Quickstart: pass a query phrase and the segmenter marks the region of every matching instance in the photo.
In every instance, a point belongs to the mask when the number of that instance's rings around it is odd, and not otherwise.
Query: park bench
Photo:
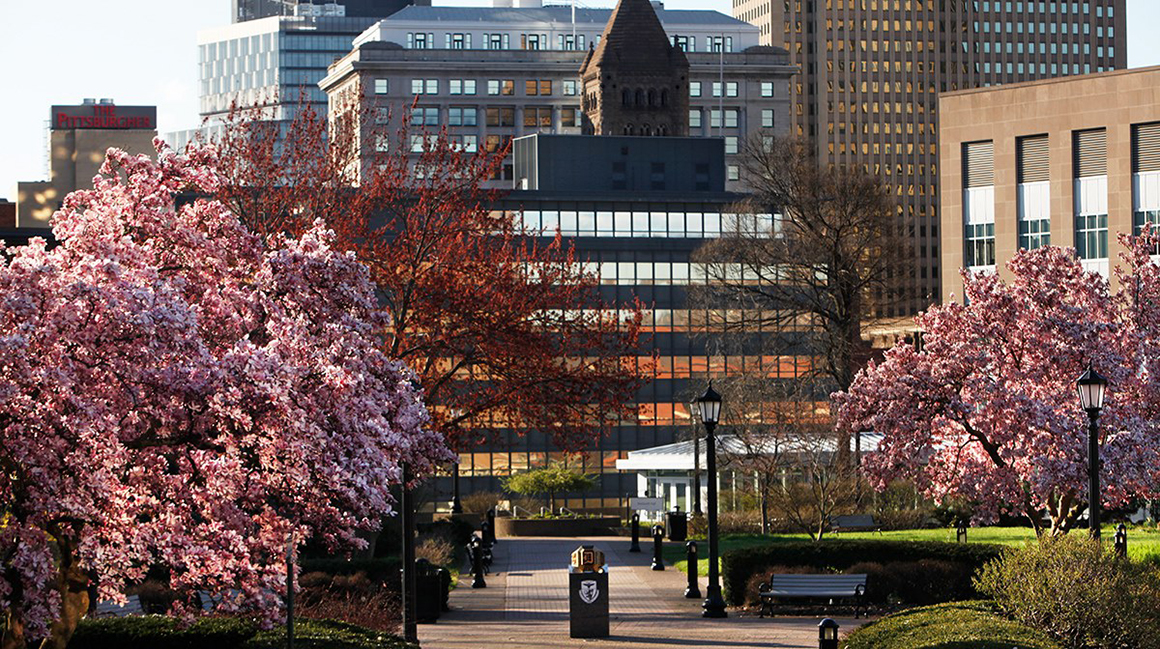
[[[830,600],[839,599],[855,599],[855,618],[859,618],[859,608],[864,606],[867,574],[773,574],[767,589],[763,583],[759,594],[761,602],[760,617],[764,617],[767,610],[773,615],[772,605],[778,600],[798,598],[825,598]]]
[[[130,595],[127,602],[122,605],[107,600],[98,602],[93,613],[93,617],[122,617],[132,615],[142,615],[144,612],[138,595]]]
[[[847,515],[831,517],[831,526],[835,534],[843,532],[875,531],[881,534],[881,530],[880,526],[874,519],[872,515]]]

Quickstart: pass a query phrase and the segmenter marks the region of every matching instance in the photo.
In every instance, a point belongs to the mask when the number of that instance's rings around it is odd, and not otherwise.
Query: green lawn
[[[845,533],[838,536],[830,535],[824,538],[875,539],[917,541],[955,541],[955,530],[946,528],[891,531],[880,534],[871,532]],[[1028,528],[980,527],[968,529],[968,542],[1013,545],[1025,543],[1034,539],[1034,532]],[[1131,527],[1128,531],[1129,557],[1138,560],[1148,559],[1160,563],[1160,531],[1153,527]],[[809,540],[806,534],[779,534],[767,536],[750,534],[746,535],[728,535],[721,538],[720,554],[735,549],[767,545],[789,540]],[[666,565],[672,566],[681,571],[686,571],[684,544],[666,542],[664,550]],[[699,557],[698,572],[702,575],[707,575],[707,545],[702,538],[695,538],[698,542]],[[1106,526],[1102,532],[1105,543],[1111,543],[1115,530],[1113,526]],[[1075,530],[1072,534],[1086,534],[1086,530]],[[642,538],[642,549],[647,544]]]
[[[910,609],[881,619],[856,630],[848,637],[843,646],[847,649],[982,649],[1059,649],[1059,645],[1043,637],[1043,633],[1007,619],[997,612],[991,603],[983,601],[968,601]]]

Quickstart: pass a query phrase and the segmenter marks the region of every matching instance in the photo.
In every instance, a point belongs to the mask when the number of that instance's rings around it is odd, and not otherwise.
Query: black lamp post
[[[693,497],[693,514],[695,518],[702,514],[701,503],[700,456],[700,441],[695,425],[693,432],[694,444],[693,450],[694,456],[694,474]]]
[[[696,401],[702,421],[706,429],[707,474],[708,484],[708,543],[709,547],[708,566],[708,585],[706,598],[703,603],[703,617],[716,618],[727,617],[726,607],[722,595],[719,581],[718,558],[717,497],[715,444],[714,431],[720,416],[722,397],[712,388],[711,381],[706,390]]]
[[[453,465],[453,498],[451,511],[454,515],[462,513],[462,508],[460,494],[460,469],[459,454],[456,450],[456,459]],[[463,412],[458,409],[453,409],[451,413],[456,426],[458,427],[458,421],[462,416]]]
[[[1108,383],[1107,379],[1096,372],[1089,363],[1088,369],[1077,379],[1076,384],[1082,408],[1086,411],[1089,421],[1088,435],[1089,505],[1089,531],[1091,538],[1099,540],[1100,536],[1100,513],[1101,505],[1099,483],[1099,474],[1100,464],[1099,457],[1098,418],[1103,406],[1104,398]]]

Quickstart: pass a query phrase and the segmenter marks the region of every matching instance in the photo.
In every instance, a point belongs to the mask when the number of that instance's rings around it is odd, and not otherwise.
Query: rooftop
[[[529,23],[572,23],[572,6],[560,5],[530,8],[420,6],[411,5],[383,20],[390,22],[409,21],[436,22]],[[663,9],[656,12],[662,23],[673,25],[719,26],[733,28],[758,29],[750,24],[717,11],[709,10],[673,10]],[[596,23],[602,26],[607,23],[612,13],[613,9],[593,9],[576,7],[575,12],[575,23]]]

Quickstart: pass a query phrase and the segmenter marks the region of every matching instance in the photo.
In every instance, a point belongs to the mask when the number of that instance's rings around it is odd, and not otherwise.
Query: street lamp
[[[702,421],[706,430],[707,473],[708,483],[708,532],[709,558],[708,573],[709,581],[706,598],[703,603],[703,617],[714,618],[725,618],[727,614],[719,583],[718,564],[717,492],[715,446],[714,431],[719,419],[722,401],[722,396],[712,389],[711,380],[706,390],[696,401]]]
[[[1100,509],[1101,505],[1099,487],[1099,457],[1098,418],[1103,406],[1104,398],[1108,382],[1106,378],[1096,372],[1089,363],[1087,370],[1077,379],[1076,384],[1082,408],[1086,411],[1089,419],[1088,437],[1089,507],[1089,533],[1092,539],[1100,539]]]
[[[701,516],[702,512],[701,505],[701,483],[700,460],[700,438],[694,424],[693,433],[694,474],[693,495],[693,506],[692,510],[694,518]]]
[[[453,498],[451,511],[454,515],[462,513],[462,508],[460,494],[460,454],[456,451],[456,458],[453,464]],[[459,422],[463,415],[463,411],[459,409],[451,409],[452,423],[458,430]]]

